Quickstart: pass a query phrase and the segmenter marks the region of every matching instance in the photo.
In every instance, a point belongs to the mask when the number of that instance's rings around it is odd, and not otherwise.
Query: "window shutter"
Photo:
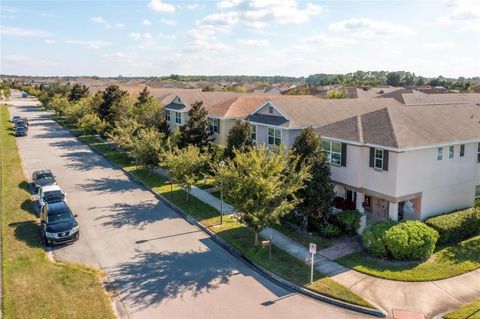
[[[370,151],[369,166],[373,168],[374,166],[374,155],[375,149],[372,147],[370,147]]]
[[[341,146],[341,166],[346,167],[347,159],[347,145],[346,143],[342,143]]]
[[[388,150],[384,150],[383,168],[384,171],[388,171],[389,157],[389,152]]]

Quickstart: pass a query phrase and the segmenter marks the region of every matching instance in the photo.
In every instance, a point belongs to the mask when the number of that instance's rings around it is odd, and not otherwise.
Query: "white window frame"
[[[330,140],[323,140],[322,143],[322,148],[326,155],[327,161],[331,164],[340,166],[342,161],[342,155],[343,157],[342,151],[342,147],[341,142],[338,142]],[[334,151],[334,144],[338,145],[339,151],[339,152]],[[335,155],[339,155],[338,156],[338,162],[333,159],[337,158]],[[326,149],[325,144],[329,145]]]
[[[438,149],[437,147],[437,160],[439,161],[443,160],[443,147],[439,147]]]
[[[165,110],[166,120],[166,121],[171,122],[171,111],[169,110]]]
[[[464,157],[465,155],[465,144],[461,144],[459,148],[459,157]]]
[[[180,112],[175,112],[175,123],[181,125],[182,125],[182,113]]]
[[[277,128],[269,127],[268,128],[268,134],[267,139],[268,145],[272,145],[279,146],[282,142],[282,130]],[[273,143],[270,143],[270,138],[274,139],[273,140]],[[279,132],[279,136],[277,138],[276,134],[278,132]],[[271,130],[273,133],[273,135],[271,135]],[[278,145],[276,142],[278,139]]]
[[[449,152],[448,157],[449,159],[453,159],[454,157],[454,153],[455,153],[453,144],[452,146],[449,146]]]
[[[374,148],[374,169],[376,169],[383,170],[384,162],[384,157],[385,153],[383,149],[378,148]],[[381,165],[379,166],[377,166],[377,160],[380,161]],[[380,157],[377,155],[377,151],[382,153]]]
[[[213,133],[219,134],[220,132],[220,120],[215,118],[208,118],[209,124],[209,131]]]

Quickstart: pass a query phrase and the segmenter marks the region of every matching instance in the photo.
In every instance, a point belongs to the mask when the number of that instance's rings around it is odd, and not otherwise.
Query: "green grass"
[[[337,259],[337,262],[345,266],[370,275],[382,278],[401,281],[423,281],[438,280],[452,277],[480,268],[480,235],[453,245],[440,248],[426,261],[398,262],[387,261],[375,259],[366,255],[366,253],[356,253]]]
[[[268,249],[254,247],[254,234],[246,227],[233,220],[228,216],[224,216],[224,223],[220,227],[220,219],[219,212],[211,206],[190,195],[187,201],[187,193],[177,185],[171,185],[167,179],[157,175],[142,167],[133,165],[125,154],[121,154],[112,149],[108,143],[98,141],[92,136],[79,136],[79,138],[97,149],[108,159],[143,181],[146,184],[188,214],[193,217],[255,261],[269,270],[286,279],[299,285],[321,294],[362,306],[373,308],[369,303],[340,284],[318,272],[314,274],[315,281],[309,286],[310,269],[308,265],[276,247],[272,246],[272,262],[269,261]],[[200,187],[207,188],[211,187],[211,180],[204,183],[200,183]]]
[[[5,318],[114,318],[110,301],[100,282],[102,273],[94,269],[78,264],[71,264],[53,263],[47,259],[40,241],[38,227],[27,185],[17,150],[15,139],[11,134],[10,128],[9,115],[6,107],[1,107],[0,112],[1,173],[1,214],[2,230],[1,234],[3,255],[2,262],[3,304],[2,313]]]
[[[296,230],[293,226],[283,223],[272,227],[288,236],[304,246],[308,247],[310,243],[315,243],[317,246],[317,250],[325,248],[332,242],[332,240],[318,236],[314,234],[310,234],[305,232],[300,232]]]
[[[443,316],[444,319],[480,319],[480,299],[475,300],[471,303],[461,307]]]

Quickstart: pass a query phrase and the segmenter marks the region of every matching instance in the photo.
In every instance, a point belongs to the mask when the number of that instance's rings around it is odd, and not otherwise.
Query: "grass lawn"
[[[443,316],[444,319],[480,319],[480,299],[475,300],[471,303],[457,309]]]
[[[303,232],[298,232],[295,228],[287,224],[283,223],[272,227],[307,247],[308,247],[310,243],[315,243],[317,246],[317,250],[320,250],[326,247],[330,244],[332,240],[318,236],[314,234],[310,235],[309,233]]]
[[[219,227],[220,219],[219,212],[214,208],[192,196],[187,199],[187,193],[176,185],[172,185],[164,178],[149,172],[147,169],[133,165],[125,154],[121,154],[111,148],[107,143],[99,141],[92,136],[79,136],[82,140],[99,150],[104,156],[141,180],[157,192],[169,200],[188,214],[194,217],[207,227],[229,242],[259,264],[280,276],[299,285],[321,294],[362,306],[373,308],[369,303],[338,283],[318,272],[314,273],[315,281],[309,286],[310,267],[306,264],[285,252],[274,246],[272,250],[272,262],[269,261],[268,250],[254,247],[254,234],[248,229],[225,215],[223,225]],[[204,188],[211,187],[209,181],[201,183],[199,187]]]
[[[1,195],[2,249],[3,317],[11,318],[114,318],[110,301],[100,282],[102,274],[97,270],[78,264],[67,264],[55,263],[48,261],[40,241],[39,233],[27,183],[24,176],[16,146],[15,138],[11,135],[9,115],[6,107],[1,107],[0,112],[1,173]]]
[[[356,253],[337,259],[337,262],[345,266],[367,274],[382,278],[401,281],[423,281],[438,280],[452,277],[480,268],[480,235],[453,245],[437,249],[435,253],[426,261],[398,262],[385,261],[372,258],[363,253]]]

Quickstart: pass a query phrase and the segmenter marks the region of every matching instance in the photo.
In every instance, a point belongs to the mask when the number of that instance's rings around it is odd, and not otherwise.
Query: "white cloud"
[[[4,60],[9,62],[16,63],[21,63],[30,61],[34,60],[32,58],[24,55],[16,54],[12,54],[14,55],[8,55],[4,57]]]
[[[56,41],[51,39],[46,39],[45,38],[44,43],[48,44],[52,44],[56,43]]]
[[[265,47],[269,45],[269,41],[264,39],[260,40],[261,39],[240,39],[236,41],[242,45],[248,46]]]
[[[95,23],[98,24],[102,25],[106,28],[110,28],[111,27],[109,23],[103,18],[99,16],[95,16],[97,17],[91,17],[90,20]]]
[[[145,18],[142,22],[142,25],[147,26],[152,26],[152,22],[150,20],[146,19]]]
[[[153,37],[150,33],[146,32],[148,33],[144,33],[144,38],[147,39],[152,39]]]
[[[441,49],[454,47],[454,43],[450,42],[433,42],[431,43],[426,43],[422,46],[425,48],[432,49]]]
[[[458,31],[471,31],[480,32],[480,2],[476,0],[450,0],[444,1],[449,9],[449,15],[438,18],[438,22],[442,25],[454,25],[458,27]]]
[[[176,35],[172,34],[168,34],[160,33],[159,32],[158,37],[169,40],[173,40],[176,39]]]
[[[121,23],[117,23],[115,26],[118,28],[124,28],[125,26],[125,24]]]
[[[141,34],[137,32],[131,32],[129,35],[129,37],[135,40],[139,40],[141,38]]]
[[[339,32],[345,32],[355,36],[363,37],[368,38],[372,37],[385,35],[392,36],[398,35],[399,36],[406,36],[414,34],[413,30],[406,26],[385,21],[373,20],[366,18],[359,18],[353,19],[345,20],[330,24],[328,28],[332,31]]]
[[[163,2],[162,0],[150,0],[150,1],[148,5],[151,9],[157,12],[164,12],[171,13],[175,12],[175,6],[171,4]]]
[[[161,22],[167,25],[174,26],[176,25],[176,21],[175,20],[167,19],[161,18],[163,19],[160,19]]]
[[[80,40],[66,40],[65,43],[70,44],[81,45],[89,49],[94,49],[96,50],[101,48],[107,46],[111,45],[111,43],[106,41],[98,40],[86,40],[88,41]]]
[[[22,28],[5,26],[1,26],[0,31],[1,35],[7,36],[24,37],[49,37],[51,34],[48,32],[36,29],[26,29]]]
[[[192,10],[197,10],[202,9],[205,7],[203,6],[198,3],[190,3],[185,6],[186,9],[190,10],[194,11]]]
[[[318,44],[322,46],[323,47],[343,47],[356,41],[349,39],[336,36],[328,36],[324,34],[316,34],[302,40],[302,43],[307,44],[313,45]]]
[[[212,14],[202,19],[201,23],[214,26],[223,25],[232,25],[240,22],[251,28],[260,29],[272,24],[304,23],[309,21],[310,16],[316,15],[323,11],[323,7],[308,2],[304,8],[299,8],[297,0],[286,0],[282,1],[272,0],[222,0],[216,6],[221,10],[226,10],[219,13]]]

